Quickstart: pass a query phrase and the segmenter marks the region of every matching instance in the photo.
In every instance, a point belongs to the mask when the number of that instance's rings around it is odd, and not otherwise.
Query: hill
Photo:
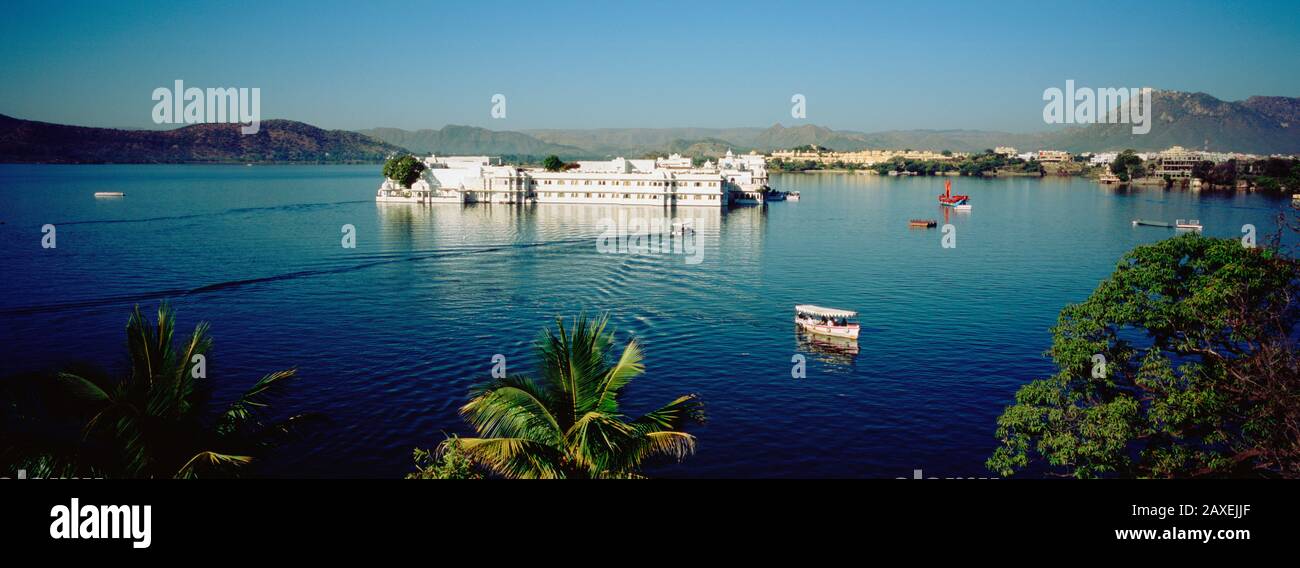
[[[1150,132],[1143,135],[1134,135],[1129,124],[1097,124],[1069,129],[1043,137],[1044,146],[1073,151],[1099,151],[1132,148],[1138,150],[1158,150],[1177,145],[1189,148],[1262,154],[1287,154],[1300,153],[1300,99],[1287,97],[1252,97],[1244,101],[1223,101],[1208,94],[1171,91],[1153,91],[1152,108],[1153,119]]]
[[[69,163],[237,163],[244,162],[313,163],[378,162],[401,148],[349,131],[321,129],[304,123],[285,120],[262,121],[258,134],[244,135],[240,133],[238,124],[195,124],[171,130],[128,130],[74,126],[26,120],[0,115],[0,162]]]
[[[546,142],[526,134],[510,131],[495,131],[471,126],[449,125],[441,129],[425,129],[412,131],[395,128],[378,128],[358,131],[362,134],[422,154],[463,155],[495,155],[544,156],[554,154],[566,159],[572,159],[591,156],[591,152],[581,148]]]

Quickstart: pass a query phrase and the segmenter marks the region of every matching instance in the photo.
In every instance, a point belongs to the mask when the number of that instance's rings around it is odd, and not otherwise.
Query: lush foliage
[[[565,166],[565,162],[555,155],[549,155],[543,160],[542,164],[545,170],[551,172],[557,172],[562,170]]]
[[[1249,170],[1253,177],[1252,181],[1257,189],[1268,192],[1300,192],[1300,159],[1272,157],[1254,162],[1249,165]]]
[[[150,322],[137,306],[126,324],[128,369],[117,377],[95,369],[81,369],[31,377],[9,408],[4,432],[3,465],[56,476],[169,477],[231,476],[280,441],[308,416],[303,415],[277,421],[267,421],[271,402],[296,377],[295,369],[269,373],[223,410],[211,412],[210,385],[205,375],[212,343],[206,322],[198,324],[191,336],[179,343],[173,342],[174,314],[165,303],[159,308],[156,322]]]
[[[958,172],[964,176],[980,176],[999,171],[1012,173],[1043,174],[1043,169],[1040,163],[1034,160],[1027,161],[998,154],[991,150],[985,150],[984,152],[961,157],[953,160],[919,160],[899,158],[875,164],[871,168],[883,175],[892,171],[913,173],[919,175],[935,175],[951,172]]]
[[[452,437],[435,451],[430,451],[418,448],[414,450],[413,459],[416,465],[417,471],[406,476],[407,479],[483,479],[484,475],[464,453],[456,442],[456,438]]]
[[[639,418],[630,419],[621,412],[619,399],[622,389],[644,372],[641,350],[635,341],[629,342],[615,360],[610,361],[615,334],[606,331],[607,317],[592,320],[579,316],[570,327],[558,318],[554,330],[546,330],[536,345],[541,361],[541,378],[514,375],[491,380],[475,388],[468,403],[460,411],[481,437],[448,439],[439,448],[443,457],[457,451],[491,474],[512,478],[636,477],[645,461],[657,456],[681,459],[694,452],[695,439],[682,428],[704,421],[703,406],[696,395],[685,395]]]
[[[425,164],[417,158],[408,154],[391,157],[383,165],[383,174],[386,178],[394,181],[404,188],[409,188],[415,183],[426,168]]]
[[[1054,330],[1050,355],[1060,370],[1054,375],[1023,386],[998,421],[997,435],[1002,442],[988,461],[988,468],[1007,476],[1041,458],[1049,471],[1081,477],[1116,475],[1157,477],[1254,474],[1300,476],[1300,379],[1294,335],[1297,318],[1297,263],[1274,248],[1246,248],[1237,240],[1208,238],[1191,234],[1136,248],[1124,256],[1113,273],[1085,302],[1065,307]]]
[[[1111,172],[1125,182],[1144,177],[1146,173],[1142,158],[1137,155],[1135,151],[1130,149],[1122,152],[1113,160],[1110,166]]]

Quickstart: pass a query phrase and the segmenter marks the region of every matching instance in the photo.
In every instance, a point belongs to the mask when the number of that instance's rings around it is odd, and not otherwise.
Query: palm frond
[[[245,426],[257,424],[257,414],[262,410],[268,407],[276,396],[280,395],[297,373],[297,369],[287,369],[265,375],[237,400],[231,404],[220,420],[218,426],[220,433],[225,434]]]
[[[609,368],[606,356],[612,338],[604,333],[607,317],[590,320],[584,314],[574,318],[571,331],[562,319],[557,318],[556,331],[545,330],[537,346],[542,362],[543,378],[546,384],[551,385],[562,400],[553,410],[561,427],[567,429],[584,413],[594,408],[596,393]]]
[[[104,403],[111,402],[111,396],[105,389],[91,380],[72,373],[61,372],[54,375],[66,394],[78,400]]]
[[[207,356],[211,348],[212,341],[208,334],[209,326],[208,322],[199,322],[190,336],[184,348],[177,354],[176,359],[172,364],[172,394],[175,399],[185,405],[187,409],[196,390],[196,379],[193,375],[193,368],[195,364],[193,358],[197,355]]]
[[[190,479],[198,477],[200,473],[206,470],[222,472],[229,472],[251,463],[254,457],[249,456],[231,455],[210,451],[202,451],[195,455],[189,460],[175,473],[174,478]]]
[[[684,432],[686,426],[703,423],[705,419],[703,404],[695,394],[683,396],[656,410],[646,414],[631,423],[631,428],[636,432],[631,441],[619,455],[621,462],[615,465],[624,470],[634,470],[640,467],[645,461],[654,457],[665,456],[680,461],[695,452],[695,437]]]
[[[524,377],[512,376],[496,380],[460,409],[460,414],[468,420],[482,436],[489,438],[522,438],[557,447],[563,444],[563,432],[550,410],[539,395],[537,385]]]
[[[651,432],[675,430],[680,430],[690,425],[702,424],[706,419],[703,403],[697,395],[691,394],[682,396],[659,408],[642,416],[633,422],[633,426],[644,432]]]
[[[579,465],[588,470],[589,475],[594,476],[609,469],[614,464],[620,461],[618,457],[620,453],[636,445],[637,432],[617,416],[608,415],[593,411],[585,414],[566,434],[566,443],[569,456]]]
[[[595,395],[594,409],[604,413],[617,413],[618,409],[617,396],[620,390],[636,377],[644,373],[643,356],[637,341],[633,340],[628,343],[616,364],[607,371],[601,382],[599,390]]]
[[[518,438],[456,438],[455,442],[466,457],[495,474],[508,478],[550,479],[565,477],[561,464],[561,457],[556,449],[534,441]]]

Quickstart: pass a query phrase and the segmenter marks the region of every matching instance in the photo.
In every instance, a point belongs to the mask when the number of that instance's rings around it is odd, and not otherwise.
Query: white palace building
[[[766,157],[754,153],[737,157],[729,152],[716,163],[709,161],[700,167],[693,167],[691,159],[675,154],[667,158],[632,160],[621,158],[605,161],[579,161],[576,168],[556,172],[501,164],[501,159],[487,156],[428,157],[423,160],[427,168],[410,188],[401,188],[391,180],[385,180],[378,190],[376,200],[380,202],[416,203],[488,203],[521,204],[536,203],[609,204],[720,207],[729,203],[761,203],[768,188]]]

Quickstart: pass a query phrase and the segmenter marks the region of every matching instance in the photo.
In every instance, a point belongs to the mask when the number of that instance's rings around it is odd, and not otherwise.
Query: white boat
[[[972,210],[972,206],[969,204],[961,204],[953,206],[953,210],[960,212],[969,212]]]
[[[1204,228],[1197,219],[1192,219],[1188,220],[1182,219],[1177,219],[1174,226],[1178,229],[1200,231]]]
[[[786,197],[788,201],[798,201],[800,198],[800,192],[796,191],[788,192]]]
[[[124,192],[95,192],[93,197],[122,197],[125,195]]]
[[[858,314],[854,311],[822,307],[814,305],[795,305],[795,323],[801,329],[824,336],[856,340],[860,330],[860,324],[854,321]]]

